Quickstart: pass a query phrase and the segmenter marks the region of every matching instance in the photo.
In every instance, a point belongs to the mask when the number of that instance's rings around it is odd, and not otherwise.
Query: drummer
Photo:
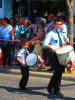
[[[62,73],[64,72],[65,68],[65,66],[61,65],[59,62],[55,51],[65,44],[65,42],[61,32],[60,31],[62,23],[60,20],[57,20],[55,23],[55,25],[53,29],[47,34],[43,43],[43,47],[49,50],[49,57],[50,61],[49,59],[50,64],[53,69],[53,76],[52,76],[47,88],[47,92],[48,90],[49,94],[53,95],[62,96],[64,95],[60,92],[60,87],[61,83]]]
[[[22,76],[21,81],[20,79],[19,86],[21,90],[23,90],[28,89],[26,87],[29,77],[29,68],[30,67],[26,66],[25,61],[26,58],[29,53],[30,52],[26,49],[28,49],[29,43],[30,42],[26,41],[22,43],[22,47],[20,51],[18,52],[17,57],[18,64],[19,64]]]

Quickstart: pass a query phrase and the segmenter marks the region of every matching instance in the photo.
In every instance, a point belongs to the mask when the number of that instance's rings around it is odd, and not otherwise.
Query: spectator
[[[2,26],[3,24],[1,34],[1,40],[2,38],[1,44],[3,55],[3,66],[7,66],[5,65],[11,66],[11,49],[12,45],[14,42],[14,33],[13,28],[10,24],[10,20],[7,18],[3,18],[2,21]]]

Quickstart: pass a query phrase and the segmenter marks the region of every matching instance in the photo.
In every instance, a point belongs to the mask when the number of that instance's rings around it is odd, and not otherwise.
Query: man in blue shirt
[[[62,23],[61,21],[56,21],[55,26],[46,36],[43,44],[43,47],[47,49],[48,51],[49,49],[49,54],[50,64],[53,69],[54,70],[53,75],[48,85],[47,89],[49,93],[53,95],[62,96],[62,94],[60,92],[60,87],[61,83],[62,73],[64,72],[65,68],[65,66],[61,65],[59,62],[58,58],[56,54],[56,50],[58,49],[65,44],[64,38],[61,33],[60,31]]]

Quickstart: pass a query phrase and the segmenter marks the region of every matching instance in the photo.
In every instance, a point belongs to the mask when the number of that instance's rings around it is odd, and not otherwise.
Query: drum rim
[[[38,62],[38,55],[34,52],[33,52],[31,53],[30,54],[34,53],[32,54],[35,54],[37,56],[37,60],[35,64],[31,66],[28,65],[26,61],[25,59],[25,61],[26,65],[30,67],[34,67]]]
[[[74,50],[73,46],[69,45],[66,45],[64,46],[63,47],[69,46],[72,47],[71,50],[72,52]],[[60,50],[58,50],[57,49],[56,54],[60,55],[64,54],[63,53],[62,53],[57,52]],[[64,53],[65,54],[69,53],[69,51],[65,52]]]

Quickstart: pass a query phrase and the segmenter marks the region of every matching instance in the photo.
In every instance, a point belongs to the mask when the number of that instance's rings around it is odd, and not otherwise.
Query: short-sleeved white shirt
[[[25,58],[28,56],[29,52],[29,51],[24,49],[23,47],[19,52],[18,50],[17,57],[19,57],[23,62],[24,64],[25,62]]]
[[[10,33],[13,29],[14,28],[10,25],[5,26],[7,27],[2,27],[1,36],[2,39],[8,41],[11,39],[11,34]]]

